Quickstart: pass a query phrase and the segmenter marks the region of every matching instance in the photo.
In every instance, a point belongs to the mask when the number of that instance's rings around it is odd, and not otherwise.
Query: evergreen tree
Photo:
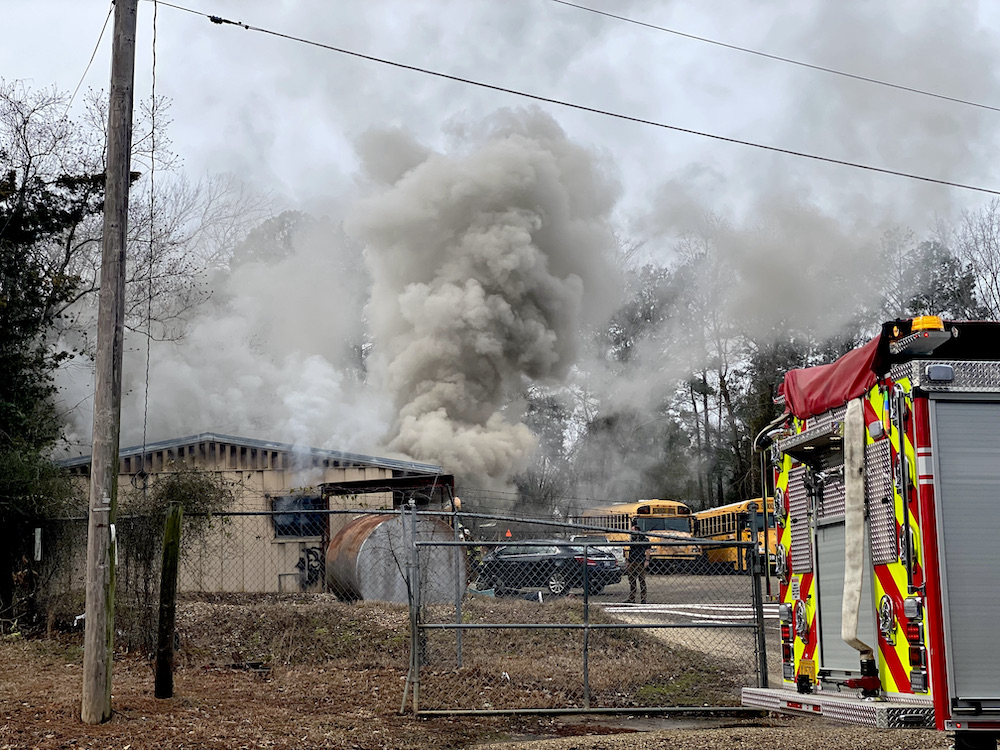
[[[48,513],[52,504],[68,496],[66,484],[48,457],[61,432],[55,404],[54,371],[69,353],[58,351],[46,337],[58,313],[77,293],[80,278],[50,262],[54,251],[72,241],[75,230],[86,219],[100,213],[103,175],[45,170],[40,162],[18,158],[17,136],[52,137],[56,130],[12,132],[8,127],[0,139],[0,615],[14,607],[14,583],[30,572],[26,551],[30,543],[32,526]],[[24,101],[25,106],[38,105],[38,99]]]

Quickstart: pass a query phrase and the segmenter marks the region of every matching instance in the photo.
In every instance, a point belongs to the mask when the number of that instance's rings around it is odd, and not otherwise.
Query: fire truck
[[[996,748],[1000,722],[1000,322],[944,321],[934,315],[885,323],[877,337],[831,364],[787,372],[780,392],[786,411],[757,437],[756,447],[767,454],[773,471],[777,531],[776,568],[780,583],[781,687],[744,688],[743,704],[775,711],[805,714],[876,727],[932,727],[955,732],[956,748]]]

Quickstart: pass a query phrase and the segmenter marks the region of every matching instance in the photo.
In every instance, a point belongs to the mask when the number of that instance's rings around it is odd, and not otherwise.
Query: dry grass
[[[177,628],[180,638],[180,658],[189,665],[222,664],[249,662],[278,666],[315,665],[346,658],[362,669],[377,667],[406,670],[409,656],[409,614],[406,606],[373,602],[343,603],[330,596],[302,594],[266,595],[241,595],[229,594],[185,600],[180,603],[177,614]]]
[[[550,629],[486,629],[465,631],[462,637],[462,661],[459,667],[455,631],[431,631],[426,648],[426,667],[421,673],[421,707],[439,709],[505,709],[580,707],[584,705],[584,681],[583,670],[584,630]],[[671,645],[644,629],[591,630],[587,644],[590,706],[629,708],[660,706],[738,705],[740,688],[746,681],[743,665],[712,658],[702,652]],[[577,599],[550,600],[544,607],[519,599],[472,599],[463,610],[464,623],[512,623],[583,624],[583,602]],[[454,609],[440,608],[429,613],[433,622],[454,621]],[[599,608],[590,609],[591,624],[613,624],[613,620]]]

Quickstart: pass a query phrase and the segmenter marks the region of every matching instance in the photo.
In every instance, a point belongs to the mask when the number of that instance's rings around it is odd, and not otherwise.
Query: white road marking
[[[622,604],[605,606],[606,611],[619,614],[630,613],[654,613],[693,618],[709,622],[752,620],[756,618],[753,605],[736,604],[652,604]],[[763,604],[763,616],[765,620],[778,618],[778,604]]]

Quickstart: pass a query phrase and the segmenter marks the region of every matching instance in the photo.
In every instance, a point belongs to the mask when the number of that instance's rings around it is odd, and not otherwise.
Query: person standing
[[[640,531],[637,519],[632,519],[630,527],[630,544],[627,548],[627,562],[626,571],[629,579],[630,593],[627,603],[636,603],[637,587],[639,590],[641,603],[645,604],[647,600],[647,593],[646,572],[650,564],[651,548],[648,538]]]

